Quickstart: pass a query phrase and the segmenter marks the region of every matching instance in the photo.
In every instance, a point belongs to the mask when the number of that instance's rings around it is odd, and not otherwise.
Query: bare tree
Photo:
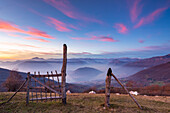
[[[10,75],[9,76],[3,84],[4,87],[9,91],[15,91],[19,88],[23,81],[23,79],[21,75],[16,71],[15,70],[11,70],[10,73]]]

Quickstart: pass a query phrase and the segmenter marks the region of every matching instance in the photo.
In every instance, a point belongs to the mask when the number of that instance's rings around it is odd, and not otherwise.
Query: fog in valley
[[[85,82],[93,81],[94,80],[104,80],[106,76],[108,68],[112,68],[114,74],[119,78],[126,77],[131,75],[143,69],[142,67],[131,67],[123,66],[126,64],[133,61],[136,61],[136,58],[135,60],[129,59],[85,59],[82,58],[78,59],[68,59],[67,66],[67,79],[66,79],[68,83]],[[61,72],[62,64],[62,59],[48,59],[36,58],[32,58],[34,59],[16,61],[12,61],[0,62],[1,69],[2,68],[4,68],[12,70],[16,70],[22,72],[31,72],[32,74],[36,71],[37,73],[38,71],[42,74],[53,71],[54,74],[56,69],[59,74]]]

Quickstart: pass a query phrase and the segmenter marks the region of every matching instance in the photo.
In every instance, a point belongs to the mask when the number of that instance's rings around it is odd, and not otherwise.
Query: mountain
[[[26,61],[25,61],[18,64],[16,66],[19,70],[32,71],[33,70],[34,71],[38,70],[39,71],[41,69],[45,69],[43,70],[48,69],[52,68],[52,65],[50,64],[46,61],[35,61],[37,60],[33,61],[35,60],[29,61],[30,60]]]
[[[124,65],[128,63],[133,62],[140,60],[141,59],[135,58],[116,58],[118,59],[113,59],[108,63],[111,65]]]
[[[131,80],[144,85],[148,85],[158,83],[170,83],[170,62],[169,62],[167,63],[166,63],[155,66],[149,68],[136,73],[136,74],[133,75],[126,78],[127,80]]]
[[[160,56],[149,58],[143,59],[133,62],[131,62],[125,65],[125,66],[136,67],[145,67],[146,68],[154,66],[165,63],[170,62],[170,54],[164,56]]]
[[[75,81],[87,81],[91,80],[97,76],[98,75],[102,73],[103,72],[99,70],[94,68],[88,67],[81,67],[83,68],[79,68],[72,72],[71,75]]]
[[[35,60],[46,60],[44,58],[34,57],[34,58],[31,59]]]

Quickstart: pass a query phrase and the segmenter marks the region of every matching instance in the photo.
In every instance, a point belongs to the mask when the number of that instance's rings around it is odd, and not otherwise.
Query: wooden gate
[[[67,55],[67,47],[65,43],[63,46],[63,63],[61,71],[62,72],[58,74],[56,70],[54,74],[51,70],[51,72],[43,75],[38,72],[39,73],[34,72],[34,74],[30,74],[30,72],[28,72],[27,77],[27,84],[26,88],[27,92],[26,99],[26,104],[29,104],[29,101],[36,101],[36,102],[40,101],[54,100],[58,99],[62,99],[62,103],[65,104],[66,104],[66,73]]]

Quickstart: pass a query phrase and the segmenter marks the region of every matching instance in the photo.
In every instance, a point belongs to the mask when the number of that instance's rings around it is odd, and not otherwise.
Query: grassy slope
[[[52,112],[57,113],[61,113],[59,112],[66,113],[71,112],[75,113],[79,112],[86,113],[104,112],[129,113],[147,113],[145,112],[152,113],[166,113],[170,112],[170,107],[169,109],[170,101],[170,97],[163,97],[139,96],[135,96],[138,101],[142,106],[145,110],[139,110],[133,102],[128,95],[116,95],[112,94],[111,97],[110,103],[112,107],[108,110],[104,109],[103,105],[104,103],[104,94],[71,94],[67,96],[67,102],[69,102],[65,106],[61,104],[61,100],[44,102],[40,102],[36,103],[37,102],[31,102],[27,107],[25,104],[25,93],[20,93],[16,95],[11,102],[0,106],[0,112],[3,113],[9,112],[13,113],[17,112],[18,113],[25,113],[30,112],[28,113],[39,112],[44,112],[48,113]],[[1,103],[8,99],[11,94],[12,96],[12,93],[0,93],[0,103]]]

